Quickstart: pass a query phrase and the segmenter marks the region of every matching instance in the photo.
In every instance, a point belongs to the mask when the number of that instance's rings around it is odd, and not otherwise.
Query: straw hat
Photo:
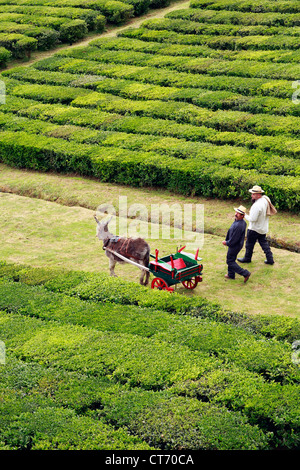
[[[264,193],[264,192],[260,186],[255,185],[255,186],[252,187],[254,188],[249,189],[249,192],[252,193],[262,193],[260,194]]]
[[[240,214],[245,215],[246,211],[246,208],[245,207],[241,205],[242,206],[237,207],[239,208],[234,208],[235,212],[239,212]]]

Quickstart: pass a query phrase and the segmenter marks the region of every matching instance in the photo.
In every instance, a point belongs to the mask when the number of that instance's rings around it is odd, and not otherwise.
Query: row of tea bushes
[[[0,262],[0,278],[4,281],[11,281],[29,286],[42,286],[50,292],[58,293],[88,301],[100,303],[113,303],[119,306],[136,306],[143,309],[148,308],[180,315],[189,315],[213,321],[222,322],[234,325],[256,334],[292,343],[299,338],[300,330],[300,323],[298,319],[279,315],[259,315],[255,316],[244,313],[233,312],[224,310],[219,304],[210,302],[200,297],[188,298],[176,293],[170,294],[164,291],[157,291],[118,278],[112,278],[104,273],[87,273],[79,271],[69,271],[62,269],[39,268],[22,265]],[[18,310],[18,301],[13,299],[17,309],[9,308],[13,312]]]
[[[151,8],[161,8],[170,4],[170,0],[126,0],[122,1],[106,0],[90,0],[86,1],[78,0],[54,0],[50,2],[47,0],[15,0],[9,4],[24,6],[25,4],[30,12],[31,7],[39,5],[41,9],[46,7],[46,12],[48,7],[57,8],[63,8],[62,12],[67,9],[73,9],[69,11],[75,15],[76,15],[76,11],[72,12],[74,8],[78,10],[83,14],[82,10],[86,9],[90,16],[92,10],[98,11],[107,16],[108,11],[114,12],[119,5],[120,13],[122,15],[122,10],[127,4],[127,13],[133,10],[135,15],[139,15],[145,13]],[[7,5],[7,0],[1,0],[0,5]],[[123,20],[127,18],[124,16]],[[109,21],[111,21],[110,17]]]
[[[0,153],[2,162],[19,168],[28,168],[40,171],[75,172],[82,175],[92,176],[103,181],[113,182],[119,184],[128,184],[132,186],[159,187],[183,194],[191,194],[226,199],[239,198],[246,199],[249,187],[259,183],[263,186],[278,208],[286,210],[298,211],[300,202],[299,197],[299,178],[291,176],[277,175],[270,175],[253,170],[247,170],[227,167],[212,161],[208,166],[206,160],[194,159],[184,159],[164,156],[163,160],[159,153],[135,151],[120,148],[83,144],[19,131],[1,131],[0,136]]]
[[[98,31],[100,34],[104,29],[106,22],[106,17],[98,12],[97,14],[93,12],[89,15],[83,15],[83,18],[75,16],[75,18],[70,18],[67,16],[39,16],[39,14],[26,15],[26,13],[7,13],[1,13],[0,22],[0,27],[2,31],[7,25],[10,29],[21,30],[22,27],[23,33],[24,34],[30,35],[31,31],[38,30],[46,31],[50,38],[52,34],[55,37],[57,42],[59,41],[72,43],[83,37],[82,33],[87,34],[88,31]],[[41,44],[41,48],[48,48],[52,45],[47,43]]]
[[[215,76],[203,74],[193,74],[160,68],[146,66],[144,67],[135,65],[108,63],[100,63],[94,60],[74,59],[58,56],[57,54],[49,59],[40,61],[34,65],[34,69],[41,70],[56,71],[60,73],[71,73],[75,75],[82,74],[81,83],[90,83],[91,80],[100,81],[102,76],[113,78],[122,78],[132,80],[138,80],[139,75],[142,82],[157,84],[164,86],[176,86],[182,88],[204,88],[210,90],[226,90],[239,93],[245,95],[274,96],[280,98],[291,98],[292,82],[289,80],[272,80],[264,78],[234,77],[234,79],[225,75]]]
[[[1,107],[1,112],[11,112],[34,119],[46,120],[63,125],[70,124],[84,126],[89,128],[111,130],[143,135],[147,134],[171,136],[176,138],[180,135],[181,140],[209,142],[218,145],[229,145],[260,149],[265,152],[272,152],[284,156],[299,157],[299,143],[296,137],[281,135],[270,136],[256,135],[249,132],[220,131],[216,128],[177,123],[176,121],[147,117],[123,115],[90,110],[82,108],[57,105],[49,105],[36,101],[8,95],[6,101]],[[48,73],[49,80],[58,80],[59,75]],[[61,75],[62,81],[70,79],[68,74]],[[36,124],[32,122],[29,128],[34,128]],[[68,93],[76,93],[71,91]]]
[[[61,43],[73,43],[85,37],[90,30],[95,30],[100,33],[103,32],[106,22],[105,16],[96,13],[92,23],[88,24],[87,20],[78,18],[74,19],[63,18],[55,28],[50,25],[44,26],[45,21],[33,20],[32,22],[31,16],[27,19],[20,19],[19,22],[9,21],[5,21],[4,15],[1,14],[0,27],[0,46],[4,47],[11,52],[12,58],[19,59],[26,57],[30,57],[32,51],[39,50],[45,50],[50,49]],[[9,60],[7,58],[5,63]]]
[[[250,1],[244,0],[192,0],[190,6],[192,8],[207,8],[214,10],[227,10],[232,11],[253,12],[255,13],[260,12],[269,12],[292,13],[300,13],[300,6],[297,0],[266,0],[262,3],[258,0],[252,0]]]
[[[136,80],[99,77],[95,76],[85,81],[80,79],[80,74],[73,75],[69,73],[48,72],[31,68],[16,67],[6,72],[3,72],[3,76],[7,76],[16,80],[23,82],[35,83],[45,85],[50,84],[50,85],[87,88],[120,96],[125,98],[136,99],[171,101],[181,101],[191,103],[201,107],[206,107],[214,110],[221,109],[225,110],[228,109],[247,111],[255,114],[259,113],[300,116],[300,109],[295,105],[291,99],[286,99],[273,97],[257,96],[249,96],[225,90],[208,90],[204,88],[197,89],[193,88],[168,87],[157,84],[146,83],[142,83]]]
[[[38,40],[33,37],[26,36],[22,34],[12,33],[6,33],[0,32],[0,46],[7,50],[11,52],[12,56],[16,58],[21,58],[25,56],[30,57],[32,51],[37,50]]]
[[[260,113],[250,114],[244,111],[219,109],[213,110],[186,102],[155,100],[135,99],[125,98],[109,93],[98,92],[81,87],[69,87],[30,83],[17,82],[11,83],[7,82],[7,89],[11,95],[48,103],[56,103],[69,104],[73,107],[96,108],[101,111],[113,114],[147,116],[153,118],[169,120],[184,124],[185,123],[197,126],[203,126],[223,131],[236,131],[248,132],[260,135],[286,135],[290,137],[298,136],[300,131],[299,120],[297,116],[277,116],[275,121],[273,115]]]
[[[248,36],[239,38],[234,36],[221,36],[201,35],[180,33],[163,29],[150,29],[149,25],[153,24],[149,19],[148,27],[141,27],[138,31],[134,30],[126,31],[126,37],[138,38],[147,41],[168,42],[172,44],[179,44],[200,46],[200,45],[209,47],[213,49],[230,49],[234,50],[238,49],[243,50],[278,50],[298,50],[299,41],[297,37],[289,36]]]
[[[227,145],[261,150],[265,152],[271,152],[280,155],[298,158],[300,150],[298,138],[285,135],[272,136],[257,135],[246,132],[223,131],[203,126],[196,126],[188,124],[183,124],[164,119],[116,114],[111,114],[93,109],[46,104],[33,100],[9,96],[6,100],[6,104],[1,106],[2,112],[12,112],[33,119],[45,120],[64,125],[75,125],[95,129],[141,135],[167,136],[182,140],[206,142],[222,146]],[[31,127],[35,126],[33,121]]]
[[[159,84],[163,86],[175,86],[183,88],[206,88],[210,90],[227,90],[240,93],[247,95],[254,94],[265,96],[275,96],[279,98],[291,98],[292,81],[288,80],[277,80],[254,77],[241,77],[235,76],[233,81],[231,76],[222,75],[216,76],[205,74],[195,74],[162,68],[146,66],[146,67],[134,65],[109,63],[102,63],[95,60],[89,60],[74,58],[62,57],[57,55],[49,59],[40,61],[34,65],[34,69],[54,71],[60,71],[64,73],[82,74],[82,82],[90,82],[91,78],[105,76],[109,77],[133,79],[136,80],[139,76],[141,82],[152,83]]]
[[[299,113],[295,98],[298,74],[296,53],[293,62],[275,62],[273,54],[272,59],[258,60],[234,57],[222,58],[220,49],[215,51],[217,56],[205,55],[209,47],[203,48],[201,58],[179,52],[180,44],[168,41],[169,33],[181,36],[172,30],[172,19],[146,23],[141,29],[122,32],[120,51],[117,46],[119,37],[111,42],[98,40],[90,46],[62,51],[52,58],[44,60],[24,72],[19,69],[8,73],[5,82],[7,89],[6,102],[1,109],[9,118],[7,123],[2,121],[1,144],[2,160],[9,164],[41,170],[70,171],[117,183],[136,185],[158,186],[188,194],[225,198],[245,197],[249,185],[258,184],[263,185],[279,209],[297,210],[299,203],[299,164],[294,158],[299,157]],[[164,141],[160,139],[154,147],[150,141],[156,135],[175,139],[167,151],[163,150]],[[77,136],[71,137],[71,128],[46,128],[42,121],[49,121],[60,126],[81,126],[75,129]],[[160,40],[147,42],[150,38],[136,36],[141,32],[159,33]],[[90,130],[117,133],[107,141]],[[16,122],[11,113],[28,118],[23,121],[27,129],[20,130],[21,121]],[[170,31],[149,30],[157,25],[169,25]],[[215,145],[196,148],[190,144],[197,141]],[[13,151],[10,141],[13,132],[16,141]],[[204,35],[181,34],[185,38],[193,36],[198,39]],[[172,53],[164,53],[167,43]],[[138,136],[128,143],[132,133]],[[258,36],[247,36],[240,39],[252,39]],[[154,44],[165,47],[155,50]],[[274,41],[284,36],[276,34]]]
[[[17,24],[13,22],[7,22],[1,21],[0,23],[1,41],[4,42],[4,35],[8,36],[7,37],[7,43],[5,43],[6,47],[10,48],[14,56],[16,56],[19,54],[21,58],[23,51],[17,51],[15,46],[12,40],[13,35],[27,36],[33,38],[37,41],[37,49],[45,50],[54,47],[58,43],[59,39],[59,32],[46,28],[29,25],[21,24]],[[84,22],[78,21],[77,26],[83,30],[83,33],[86,29],[86,26]]]
[[[269,61],[278,63],[282,62],[286,63],[299,62],[300,54],[299,50],[282,50],[279,56],[277,51],[269,51],[259,50],[255,51],[227,50],[214,50],[207,46],[199,46],[195,45],[191,46],[182,44],[164,44],[159,42],[143,41],[136,39],[128,39],[119,35],[117,39],[101,37],[90,42],[90,46],[96,46],[103,50],[131,50],[155,54],[177,56],[202,57],[208,57],[221,59],[236,60],[236,59],[243,60]],[[172,18],[171,12],[164,17],[167,18]],[[181,11],[174,10],[173,14]]]
[[[143,309],[133,306],[116,305],[113,301],[104,303],[84,302],[75,297],[68,298],[65,294],[50,292],[39,286],[32,287],[22,283],[2,282],[0,286],[0,309],[12,312],[18,312],[31,317],[36,317],[44,320],[84,326],[110,332],[136,335],[146,338],[151,338],[157,342],[169,343],[186,346],[193,351],[200,351],[216,357],[232,367],[239,367],[261,375],[267,380],[273,380],[283,384],[300,382],[300,371],[291,361],[291,345],[274,339],[266,339],[263,335],[255,334],[233,325],[189,316],[170,315],[166,312],[157,311],[152,308]]]
[[[5,113],[16,113],[20,116],[30,118],[31,122],[27,121],[30,132],[39,128],[39,121],[43,120],[65,126],[79,126],[86,129],[88,138],[94,134],[90,134],[91,129],[101,132],[128,133],[128,139],[132,138],[134,142],[148,135],[153,139],[156,135],[175,139],[172,144],[172,148],[168,149],[174,156],[184,157],[183,149],[173,153],[174,146],[187,145],[195,155],[195,147],[191,148],[189,142],[204,142],[219,146],[245,147],[249,149],[257,149],[264,152],[271,152],[280,156],[298,158],[300,153],[299,141],[295,138],[284,136],[261,136],[245,132],[228,132],[202,126],[195,126],[187,124],[180,124],[173,121],[147,117],[123,116],[116,114],[110,114],[91,109],[78,108],[59,105],[49,105],[32,100],[8,96],[6,100],[6,104],[1,106],[1,111]],[[68,139],[70,133],[66,127],[60,137]],[[231,154],[239,152],[237,148],[230,148]],[[77,136],[79,141],[83,138],[81,132]],[[7,126],[13,125],[13,121],[7,121]],[[95,143],[93,136],[89,143]],[[215,148],[216,152],[223,151]],[[76,140],[76,135],[71,137]],[[157,152],[158,149],[151,148]],[[273,159],[277,157],[273,154]],[[137,148],[133,145],[132,149]]]
[[[32,5],[5,4],[0,6],[0,13],[7,14],[14,14],[14,13],[28,16],[34,18],[35,16],[39,17],[43,16],[48,17],[59,17],[66,18],[70,21],[75,20],[84,20],[89,30],[94,30],[97,24],[99,15],[107,18],[107,21],[114,22],[122,22],[133,16],[133,8],[131,5],[120,2],[110,1],[107,5],[111,4],[111,15],[108,19],[104,14],[101,13],[101,10],[76,7],[44,6],[34,4]]]
[[[27,363],[17,359],[10,353],[7,358],[5,366],[1,365],[1,384],[0,388],[1,406],[0,450],[132,450],[147,450],[152,449],[149,445],[137,437],[130,435],[126,429],[110,425],[102,418],[95,419],[82,413],[83,408],[94,407],[99,397],[99,388],[103,391],[108,385],[105,380],[89,378],[87,375],[81,374],[68,373],[62,370],[47,368],[37,364]],[[0,312],[1,321],[4,317],[3,312]]]
[[[276,26],[266,27],[265,25],[257,24],[259,25],[242,26],[230,23],[206,22],[193,21],[193,18],[184,19],[184,18],[179,17],[177,10],[174,15],[170,14],[163,18],[145,21],[143,24],[144,27],[149,27],[150,29],[167,30],[175,31],[180,33],[201,35],[224,36],[239,36],[243,37],[254,36],[257,40],[257,36],[270,36],[274,35],[283,36],[290,36],[299,37],[300,33],[300,29],[298,27]]]
[[[255,12],[257,13],[241,11],[230,9],[217,10],[209,9],[209,6],[201,9],[201,3],[197,9],[195,3],[193,2],[190,9],[178,10],[168,13],[165,17],[172,18],[179,18],[192,21],[203,22],[208,24],[213,23],[221,24],[244,25],[248,26],[252,25],[280,27],[281,26],[291,27],[300,25],[300,13],[261,12]],[[226,8],[226,3],[223,3],[223,8]]]
[[[192,74],[201,73],[205,73],[213,76],[218,75],[227,74],[232,76],[247,77],[268,77],[271,79],[280,79],[297,80],[298,74],[298,65],[294,64],[267,62],[263,62],[252,60],[247,62],[247,69],[244,60],[228,60],[202,57],[197,58],[186,56],[174,56],[159,54],[152,54],[134,51],[114,50],[112,51],[102,50],[91,45],[89,48],[79,47],[75,49],[63,50],[55,55],[59,57],[70,57],[78,59],[91,60],[101,63],[120,63],[128,65],[133,65],[141,67],[152,67],[173,69],[180,72],[188,72]],[[144,27],[133,30],[129,29],[121,34],[127,37],[132,35],[140,39],[144,37],[143,32],[148,30]]]
[[[21,132],[25,126],[29,134],[41,134],[50,137],[92,145],[99,145],[107,147],[114,147],[143,152],[150,152],[149,159],[152,155],[151,152],[165,156],[186,159],[196,159],[197,163],[205,161],[240,169],[253,169],[266,174],[300,176],[300,164],[298,160],[291,158],[283,157],[239,147],[228,149],[228,147],[195,142],[190,142],[174,138],[168,138],[117,132],[99,131],[77,126],[59,125],[36,119],[34,120],[8,113],[0,113],[0,129],[17,132]]]

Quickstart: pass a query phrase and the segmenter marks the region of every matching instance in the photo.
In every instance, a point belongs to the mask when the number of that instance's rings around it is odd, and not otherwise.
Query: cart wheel
[[[151,288],[154,289],[164,290],[173,291],[173,288],[170,288],[166,282],[162,279],[157,277],[158,278],[154,278],[151,284]]]
[[[196,288],[196,287],[198,283],[198,278],[191,278],[191,279],[183,281],[182,282],[183,286],[188,289],[192,289]]]

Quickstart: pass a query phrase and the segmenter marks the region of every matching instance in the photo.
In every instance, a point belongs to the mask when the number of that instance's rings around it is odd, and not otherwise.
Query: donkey
[[[148,268],[150,255],[150,247],[144,239],[140,238],[128,238],[115,236],[109,232],[108,225],[112,217],[107,222],[100,222],[95,215],[94,217],[97,223],[96,236],[103,241],[103,247],[120,254],[137,263]],[[117,262],[122,263],[126,262],[109,251],[105,249],[106,255],[109,259],[109,267],[111,276],[117,277],[114,271],[115,266]],[[150,274],[147,270],[141,269],[140,282],[141,285],[148,285]]]

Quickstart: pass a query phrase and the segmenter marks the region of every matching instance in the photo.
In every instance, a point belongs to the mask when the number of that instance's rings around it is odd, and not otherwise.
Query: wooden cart
[[[155,289],[173,291],[174,289],[172,286],[181,282],[186,289],[194,289],[202,279],[203,265],[197,262],[203,259],[198,257],[199,248],[195,255],[183,251],[185,247],[183,247],[175,253],[161,258],[158,257],[159,250],[155,250],[155,255],[150,255],[154,260],[149,262],[149,271],[155,276],[151,284],[151,288]]]

